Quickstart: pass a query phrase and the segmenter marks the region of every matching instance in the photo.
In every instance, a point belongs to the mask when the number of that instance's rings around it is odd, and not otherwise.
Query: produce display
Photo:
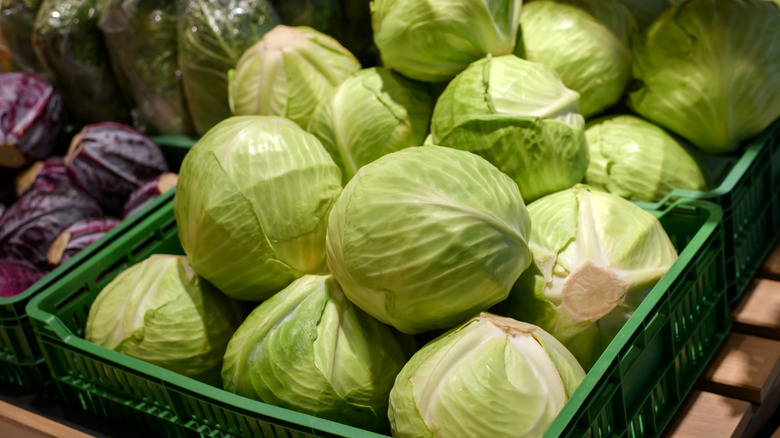
[[[235,401],[236,395],[292,411],[395,437],[542,436],[646,296],[678,260],[678,252],[658,218],[639,205],[662,200],[675,189],[703,191],[718,185],[709,166],[740,156],[742,146],[780,116],[780,4],[764,0],[532,0],[292,0],[176,0],[45,0],[27,3],[0,0],[0,66],[15,73],[0,73],[0,166],[9,170],[0,175],[0,296],[14,295],[157,196],[176,186],[172,208],[183,255],[157,254],[128,267],[100,292],[91,306],[84,339],[206,383]],[[173,175],[150,134],[188,135],[195,143]],[[11,12],[40,9],[37,22]],[[116,84],[114,92],[95,92],[103,81]],[[130,121],[115,122],[127,108]],[[91,67],[75,70],[66,60]]]

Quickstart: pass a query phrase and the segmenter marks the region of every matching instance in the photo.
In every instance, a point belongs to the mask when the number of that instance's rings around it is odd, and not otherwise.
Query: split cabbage
[[[677,259],[676,250],[657,218],[635,204],[616,195],[598,191],[585,185],[577,185],[570,189],[549,195],[528,205],[528,209],[533,225],[529,243],[533,256],[533,263],[515,284],[508,299],[493,310],[497,313],[537,325],[554,336],[566,346],[586,370],[590,369],[609,343],[658,281]]]

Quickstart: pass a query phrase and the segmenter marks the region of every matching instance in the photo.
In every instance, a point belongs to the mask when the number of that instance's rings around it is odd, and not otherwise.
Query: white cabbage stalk
[[[515,284],[508,300],[495,308],[495,312],[538,325],[561,341],[574,355],[586,370],[592,366],[612,339],[653,287],[677,259],[676,250],[657,218],[631,202],[613,194],[602,192],[581,184],[569,189],[542,198],[527,206],[533,225],[529,243],[534,259],[532,265]]]
[[[349,76],[361,68],[359,61],[333,38],[315,30],[304,26],[294,27],[277,25],[260,40],[243,53],[235,68],[228,71],[229,103],[233,115],[273,115],[289,118],[305,129],[314,110],[320,103],[329,98],[334,89]]]
[[[390,395],[389,415],[393,435],[398,438],[413,437],[539,437],[544,433],[585,376],[584,370],[560,342],[540,328],[533,325],[484,312],[425,345],[410,359],[398,375]]]

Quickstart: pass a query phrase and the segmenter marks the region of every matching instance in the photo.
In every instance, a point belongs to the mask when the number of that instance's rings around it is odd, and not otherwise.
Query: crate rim
[[[47,333],[42,332],[40,324],[33,324],[36,336],[42,344],[41,336],[54,336],[57,342],[70,344],[84,354],[101,360],[116,368],[126,370],[177,393],[192,396],[201,402],[208,403],[251,418],[269,417],[281,423],[294,423],[298,430],[309,427],[315,436],[317,431],[348,437],[388,438],[388,436],[255,400],[198,381],[180,374],[89,342],[71,332],[57,316],[42,309],[43,301],[58,302],[68,298],[63,290],[58,294],[51,292],[37,295],[27,303],[26,310],[31,319],[45,325]],[[559,436],[578,415],[579,411],[610,369],[619,352],[633,335],[639,331],[651,308],[662,298],[671,282],[675,280],[696,255],[700,247],[688,244],[682,251],[673,265],[651,291],[593,366],[577,389],[570,397],[546,432],[544,436]],[[690,241],[703,241],[719,228],[722,216],[722,207],[710,201],[686,198],[680,198],[662,209],[648,212],[659,218],[681,205],[688,205],[708,212],[708,216]],[[148,216],[148,221],[169,214],[170,205],[156,210]],[[66,278],[79,276],[82,270],[77,268],[68,273]],[[179,419],[177,426],[184,428],[190,419]],[[126,233],[122,241],[134,233]]]

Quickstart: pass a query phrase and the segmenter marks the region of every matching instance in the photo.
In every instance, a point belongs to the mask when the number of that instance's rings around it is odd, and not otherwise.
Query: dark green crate
[[[201,437],[261,436],[266,437],[364,437],[381,436],[358,429],[245,398],[83,340],[85,324],[91,302],[100,290],[121,271],[155,253],[182,254],[172,207],[169,203],[61,280],[58,285],[32,299],[27,308],[54,379],[65,402],[158,436]],[[729,329],[720,207],[707,201],[681,200],[657,214],[681,255],[603,354],[550,428],[547,436],[584,436],[591,430],[595,436],[654,436],[664,428]]]
[[[169,192],[160,197],[133,216],[123,221],[105,236],[83,250],[65,263],[53,270],[22,293],[13,297],[0,297],[0,383],[18,386],[24,390],[46,396],[55,395],[56,391],[44,359],[36,341],[32,325],[25,311],[25,307],[32,297],[51,287],[56,287],[58,281],[74,268],[84,263],[119,236],[141,222],[144,217],[173,198],[173,192]],[[177,136],[159,136],[153,138],[160,146],[171,170],[177,172],[185,154],[194,143],[193,139]]]
[[[687,198],[708,200],[722,207],[727,281],[727,300],[732,303],[739,299],[780,235],[780,119],[778,119],[754,139],[744,144],[740,152],[720,157],[709,157],[708,163],[713,170],[714,180],[720,184],[708,191],[696,191],[676,189],[658,203],[636,203],[647,209],[660,209],[679,198]]]

